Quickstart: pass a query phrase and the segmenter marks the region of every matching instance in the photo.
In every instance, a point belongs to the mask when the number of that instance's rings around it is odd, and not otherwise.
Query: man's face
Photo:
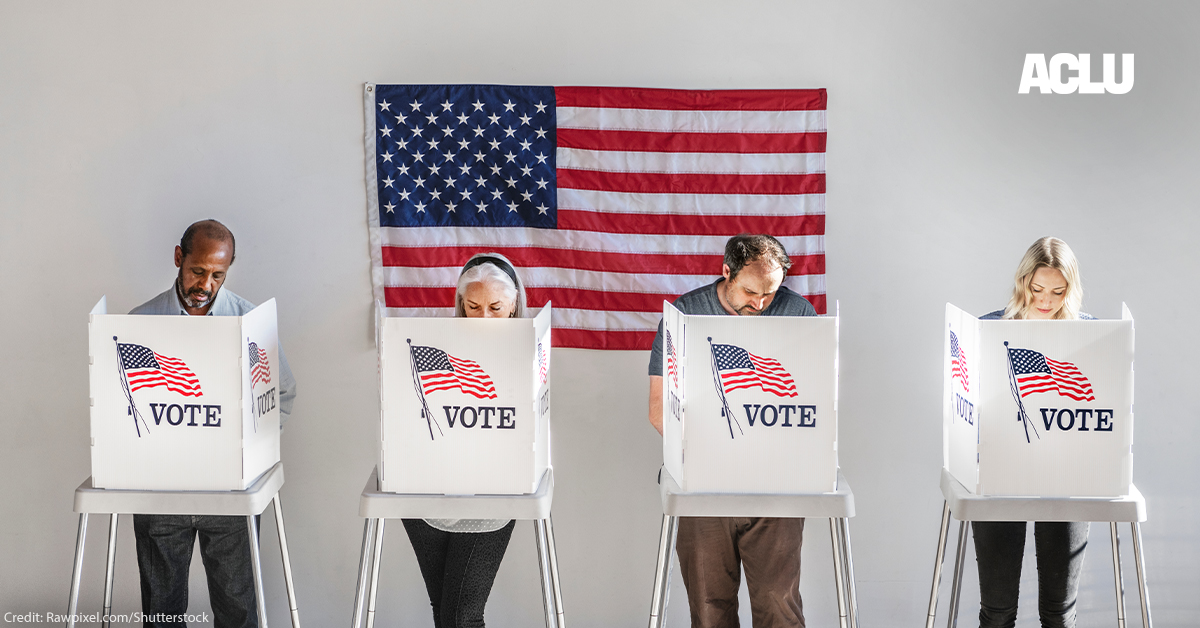
[[[206,313],[224,281],[232,259],[232,243],[196,236],[190,254],[184,257],[180,246],[175,247],[175,265],[179,268],[178,279],[178,291],[189,313],[196,314]]]
[[[726,280],[722,285],[725,302],[740,316],[758,315],[770,305],[784,278],[784,270],[776,262],[765,260],[758,260],[744,266],[735,278],[730,280],[731,270],[728,265],[723,265],[723,275]]]

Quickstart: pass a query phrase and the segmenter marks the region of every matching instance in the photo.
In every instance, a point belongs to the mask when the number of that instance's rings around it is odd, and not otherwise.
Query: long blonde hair
[[[1067,284],[1062,308],[1055,314],[1055,319],[1073,320],[1078,318],[1081,310],[1083,291],[1077,260],[1071,248],[1062,240],[1052,237],[1043,237],[1036,241],[1026,252],[1019,265],[1015,275],[1013,292],[1003,314],[1003,319],[1026,319],[1032,302],[1031,284],[1034,275],[1039,268],[1047,267],[1060,271]]]

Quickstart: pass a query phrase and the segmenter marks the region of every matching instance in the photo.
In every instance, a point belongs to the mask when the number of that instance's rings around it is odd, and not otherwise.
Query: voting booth
[[[692,493],[817,493],[837,490],[837,391],[838,317],[778,317],[688,316],[664,301],[663,374],[663,464],[682,491]]]
[[[1123,304],[1122,320],[981,320],[948,303],[944,336],[944,466],[953,477],[974,494],[988,496],[1113,497],[1129,495],[1132,479],[1134,325],[1131,313]]]
[[[380,366],[381,422],[380,491],[392,493],[420,493],[454,495],[534,493],[550,462],[550,329],[551,307],[549,303],[533,318],[511,319],[381,317],[378,322]]]
[[[89,366],[92,487],[100,489],[170,490],[245,490],[280,460],[279,386],[280,382],[276,305],[273,298],[240,317],[108,315],[106,299],[102,297],[89,316]]]

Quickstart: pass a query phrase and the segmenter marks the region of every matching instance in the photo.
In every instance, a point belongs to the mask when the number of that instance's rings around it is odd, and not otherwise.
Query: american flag
[[[485,373],[477,362],[454,357],[439,349],[430,346],[411,346],[417,373],[424,393],[428,394],[436,391],[457,389],[466,394],[483,399],[497,399],[496,390],[492,379]]]
[[[782,366],[780,362],[774,359],[757,356],[737,346],[725,344],[713,344],[712,348],[715,358],[717,368],[725,394],[740,389],[757,387],[781,397],[798,397],[796,385],[792,377]]]
[[[554,345],[598,349],[646,349],[651,347],[664,301],[710,282],[720,271],[725,241],[738,233],[769,233],[779,238],[795,262],[784,284],[808,298],[818,313],[826,312],[824,251],[826,90],[676,90],[625,88],[468,85],[368,85],[368,210],[371,220],[375,293],[393,316],[450,316],[459,269],[474,252],[502,252],[519,269],[533,308],[554,300]]]
[[[1008,348],[1011,366],[1022,398],[1034,393],[1055,391],[1060,395],[1078,401],[1095,401],[1094,392],[1089,381],[1073,363],[1049,359],[1041,353],[1033,350]]]
[[[173,392],[186,396],[198,397],[202,396],[201,388],[197,377],[182,360],[161,355],[142,345],[126,343],[116,343],[122,367],[131,392],[144,388],[163,386]]]
[[[550,357],[550,352],[545,350],[544,350],[542,341],[539,341],[537,345],[537,358],[539,366],[539,379],[541,384],[545,384],[548,378]]]
[[[965,353],[962,349],[955,334],[951,330],[950,338],[951,374],[953,379],[958,379],[963,387],[963,390],[969,392],[969,375],[966,362]]]
[[[249,342],[249,359],[251,368],[252,386],[258,385],[260,383],[269,383],[271,379],[269,362],[267,353],[260,348],[253,342]]]
[[[667,373],[671,379],[673,388],[678,388],[678,365],[675,347],[672,337],[669,330],[664,328],[665,339],[664,348],[664,353],[666,357]]]

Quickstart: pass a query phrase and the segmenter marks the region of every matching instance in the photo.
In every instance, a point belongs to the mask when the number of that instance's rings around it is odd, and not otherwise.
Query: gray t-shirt
[[[712,283],[682,295],[672,303],[682,312],[691,315],[729,315],[721,305],[717,292],[717,286],[723,279],[718,279]],[[804,297],[782,285],[775,295],[771,303],[760,315],[765,316],[817,316],[815,309]],[[662,376],[663,342],[663,324],[661,320],[651,351],[649,367],[649,376]]]

